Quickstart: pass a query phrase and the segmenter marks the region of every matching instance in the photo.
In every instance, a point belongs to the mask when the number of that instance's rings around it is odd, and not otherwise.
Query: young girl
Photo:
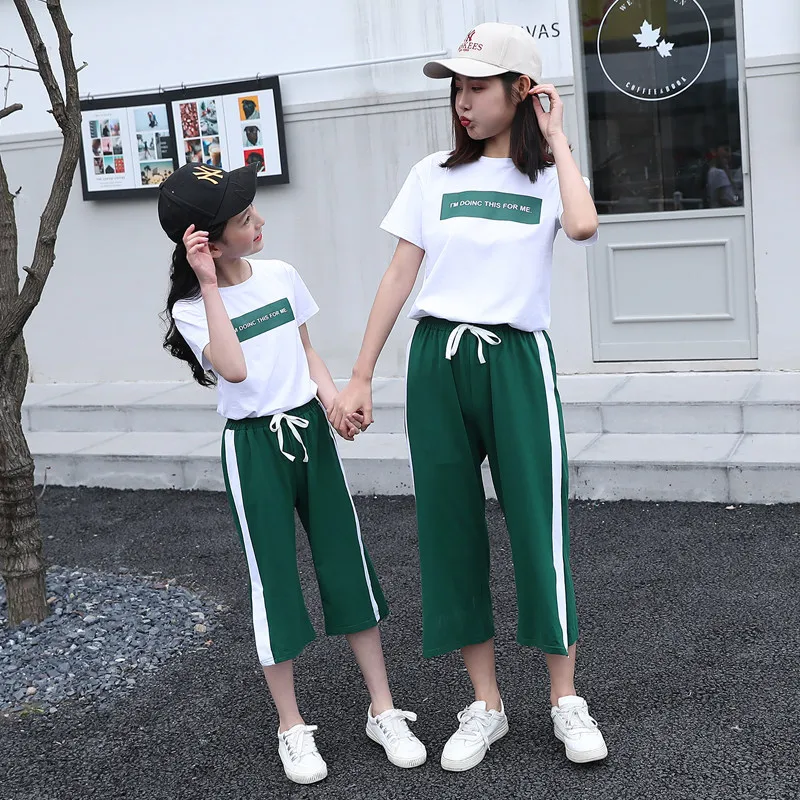
[[[362,671],[372,701],[367,716],[367,736],[383,746],[392,764],[411,768],[426,761],[426,749],[407,727],[416,715],[393,708],[377,625],[389,612],[366,550],[324,408],[330,407],[338,392],[325,365],[311,344],[305,322],[319,310],[298,273],[283,261],[248,258],[262,250],[262,219],[252,204],[256,190],[256,171],[248,166],[231,172],[194,163],[180,168],[160,186],[159,217],[164,231],[175,242],[166,315],[169,325],[164,347],[188,364],[200,385],[217,384],[218,412],[228,419],[223,435],[222,460],[227,495],[249,570],[253,619],[258,655],[279,716],[278,749],[288,779],[309,784],[326,778],[327,768],[314,743],[315,726],[306,725],[296,703],[292,662],[315,636],[303,599],[296,562],[294,513],[296,508],[309,538],[322,600],[327,635],[346,635]],[[356,414],[336,425],[338,433],[351,441],[363,419]]]
[[[340,426],[353,411],[362,410],[365,428],[372,422],[371,380],[376,361],[413,285],[423,258],[427,256],[424,283],[409,316],[419,321],[410,345],[407,379],[407,429],[416,499],[422,579],[424,656],[431,657],[460,648],[474,688],[475,701],[458,715],[459,727],[444,747],[440,764],[453,772],[470,769],[483,759],[490,746],[509,731],[495,672],[488,541],[481,464],[488,457],[497,494],[506,517],[513,551],[518,604],[518,643],[545,651],[551,685],[551,716],[556,737],[565,744],[567,758],[577,762],[597,761],[608,755],[603,737],[574,686],[575,644],[578,634],[569,558],[567,515],[567,459],[553,353],[548,334],[553,241],[560,227],[571,240],[590,245],[596,238],[598,219],[589,191],[573,159],[562,126],[562,104],[553,85],[539,85],[542,64],[531,36],[517,26],[489,23],[470,31],[454,59],[427,63],[426,76],[450,79],[455,149],[426,157],[413,168],[381,227],[399,239],[395,255],[380,285],[350,383],[334,402],[330,420]],[[549,113],[541,105],[541,94],[549,98]]]

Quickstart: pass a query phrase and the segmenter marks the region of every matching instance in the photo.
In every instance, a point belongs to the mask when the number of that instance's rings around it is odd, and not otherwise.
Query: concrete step
[[[570,459],[572,497],[591,499],[694,500],[720,502],[800,502],[800,373],[708,373],[700,374],[563,376],[560,381]],[[40,483],[138,488],[223,489],[218,453],[222,421],[214,410],[214,394],[192,383],[146,384],[30,385],[24,408],[24,422]],[[406,494],[412,490],[403,425],[403,384],[397,380],[376,381],[374,396],[376,424],[353,444],[340,443],[352,492],[359,494]],[[495,496],[487,468],[483,477],[489,496]]]
[[[700,434],[567,434],[572,498],[582,499],[780,503],[800,502],[800,434]],[[165,488],[223,490],[219,435],[204,433],[48,433],[30,433],[27,438],[36,462],[37,483],[141,489]],[[351,491],[355,494],[410,494],[412,489],[405,437],[401,434],[369,434],[339,446]],[[496,497],[486,463],[483,477],[488,495]]]
[[[674,433],[679,434],[746,433],[800,433],[800,373],[702,373],[694,374],[563,376],[558,380],[567,433]],[[30,385],[23,410],[23,422],[28,432],[219,432],[224,423],[215,410],[215,393],[191,383],[136,383],[128,384]],[[403,433],[403,381],[397,379],[376,381],[374,390],[375,422],[370,433]]]
[[[224,490],[220,458],[220,435],[211,433],[194,433],[134,432],[130,433],[34,432],[26,436],[36,464],[36,480],[37,484],[101,486],[112,488],[147,489]],[[341,442],[339,448],[351,491],[356,494],[412,494],[406,442],[403,434],[369,434],[352,443]]]
[[[23,408],[23,423],[26,431],[91,432],[95,431],[188,433],[199,432],[220,433],[225,422],[216,411],[215,391],[192,383],[55,384],[29,385]],[[403,381],[376,381],[373,398],[376,420],[370,431],[376,433],[403,433]]]

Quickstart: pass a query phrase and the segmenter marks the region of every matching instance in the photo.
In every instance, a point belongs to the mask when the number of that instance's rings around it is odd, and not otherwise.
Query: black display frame
[[[279,75],[272,75],[231,82],[202,84],[147,93],[94,98],[90,96],[81,100],[81,111],[101,111],[105,109],[131,108],[150,105],[166,105],[168,126],[171,139],[173,168],[178,169],[181,165],[177,134],[172,113],[174,103],[189,101],[210,95],[222,96],[248,94],[271,90],[273,95],[278,144],[281,166],[280,173],[257,176],[257,185],[284,185],[290,182],[287,158],[286,138]],[[80,168],[83,200],[88,201],[141,197],[150,194],[157,198],[157,188],[146,186],[99,190],[91,189],[88,184],[88,166],[82,137],[80,156]]]

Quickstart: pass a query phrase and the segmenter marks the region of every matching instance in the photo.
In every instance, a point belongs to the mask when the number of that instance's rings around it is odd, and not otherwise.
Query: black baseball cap
[[[193,224],[200,230],[205,230],[214,225],[228,220],[245,210],[253,201],[256,191],[256,176],[261,164],[252,164],[228,172],[220,168],[201,164],[188,164],[179,168],[160,185],[158,211],[160,224],[171,240],[177,243],[181,241],[186,229]]]

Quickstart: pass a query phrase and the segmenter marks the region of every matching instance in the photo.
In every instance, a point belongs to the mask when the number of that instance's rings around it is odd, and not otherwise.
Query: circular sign
[[[597,48],[600,65],[609,81],[621,92],[635,99],[646,101],[661,101],[677,96],[690,87],[700,76],[708,63],[711,47],[711,30],[708,18],[698,0],[664,0],[657,4],[644,0],[615,0],[605,13],[598,32]]]

